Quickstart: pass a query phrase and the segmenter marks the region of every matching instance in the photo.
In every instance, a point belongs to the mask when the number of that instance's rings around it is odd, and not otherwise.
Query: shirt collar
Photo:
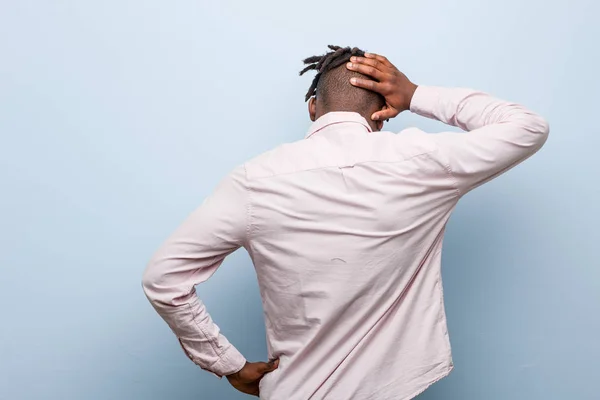
[[[336,125],[344,123],[355,124],[359,129],[363,129],[367,132],[373,132],[366,119],[356,112],[330,112],[325,114],[312,123],[305,138],[308,138],[321,131],[333,125]]]

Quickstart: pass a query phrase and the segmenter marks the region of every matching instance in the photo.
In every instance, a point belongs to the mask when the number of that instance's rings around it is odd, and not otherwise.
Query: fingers
[[[365,63],[355,62],[353,63],[348,63],[347,68],[352,71],[358,72],[364,75],[370,76],[377,80],[382,80],[385,75],[382,71],[371,65]]]
[[[277,359],[278,360],[273,360],[267,363],[263,362],[257,363],[257,371],[261,374],[265,374],[273,371],[278,368],[279,364],[279,360]]]
[[[355,86],[359,87],[379,93],[383,95],[386,90],[385,91],[386,86],[380,83],[369,79],[351,78],[350,83]]]
[[[373,67],[383,72],[387,72],[389,68],[389,66],[380,61],[376,59],[370,59],[370,58],[354,56],[350,58],[350,62],[353,63],[368,65]]]
[[[257,362],[256,371],[260,374],[265,374],[271,371],[272,365],[268,363],[262,362],[258,363]]]
[[[378,121],[381,120],[381,121],[386,120],[393,118],[399,114],[399,113],[396,109],[392,108],[386,108],[382,110],[377,112],[376,112],[371,116],[372,120]]]
[[[391,62],[385,57],[374,53],[365,53],[365,57],[367,58],[376,60],[387,66],[392,66]]]

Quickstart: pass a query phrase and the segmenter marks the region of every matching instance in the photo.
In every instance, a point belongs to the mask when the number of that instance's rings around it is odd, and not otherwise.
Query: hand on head
[[[365,57],[352,56],[347,66],[349,70],[358,72],[375,80],[355,78],[350,79],[352,85],[376,92],[384,96],[386,103],[382,110],[374,113],[371,118],[376,121],[380,121],[395,117],[400,113],[409,109],[412,98],[417,86],[413,83],[389,61],[383,56],[371,53],[365,53]]]

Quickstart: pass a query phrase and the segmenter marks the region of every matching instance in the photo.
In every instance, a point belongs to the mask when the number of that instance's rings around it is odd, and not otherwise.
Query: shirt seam
[[[252,229],[253,227],[252,223],[253,219],[253,208],[252,206],[253,190],[250,183],[252,181],[248,177],[247,167],[244,163],[245,179],[245,186],[247,195],[246,198],[246,249],[251,257],[252,258],[253,253],[252,246],[251,242],[253,233]]]
[[[295,171],[280,173],[264,176],[253,178],[248,178],[248,181],[268,179],[271,178],[305,172],[316,171],[331,168],[338,168],[341,166],[337,164],[332,164],[325,166],[312,168],[302,169]],[[389,161],[369,160],[357,162],[353,164],[354,166],[359,165],[371,163],[386,164],[400,164],[411,160],[418,157],[425,156],[429,156],[433,161],[437,161],[430,156],[430,155],[434,150],[413,155],[402,160],[393,161]],[[445,164],[444,167],[447,170],[448,167]]]
[[[207,340],[209,343],[214,353],[217,357],[221,357],[222,351],[221,354],[218,350],[218,347],[215,342],[218,341],[218,338],[215,338],[210,335],[208,335],[206,331],[204,329],[198,322],[195,316],[193,319],[194,323]],[[190,303],[187,303],[188,307],[189,310],[192,316],[193,316],[193,311],[192,307]],[[191,359],[195,362],[197,361],[193,358]],[[211,365],[211,366],[215,363],[209,365]]]
[[[209,369],[211,368],[221,361],[224,354],[232,348],[233,346],[232,344],[228,344],[230,345],[228,346],[219,353],[217,353],[217,360],[216,360],[207,367]]]
[[[248,176],[247,168],[246,164],[243,165],[244,171],[244,186],[246,193],[246,225],[245,229],[246,235],[244,242],[249,245],[251,230],[251,215],[252,211],[251,206],[251,193]]]
[[[455,176],[454,177],[453,171],[451,168],[450,164],[444,161],[441,164],[448,175],[452,183],[457,197],[461,197],[461,192],[459,188],[458,182]],[[426,155],[434,162],[438,160],[436,160],[431,157],[431,152]],[[436,150],[434,150],[440,154],[440,150],[438,146],[437,148],[437,143],[435,143],[436,145]]]

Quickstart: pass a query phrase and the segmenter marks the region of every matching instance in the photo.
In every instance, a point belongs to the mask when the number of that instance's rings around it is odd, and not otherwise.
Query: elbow
[[[550,127],[548,121],[542,117],[537,116],[535,127],[535,131],[537,134],[537,149],[539,150],[546,142],[549,135]]]
[[[517,123],[521,128],[523,133],[527,139],[523,144],[533,152],[537,152],[546,142],[549,134],[550,129],[549,124],[546,119],[532,112],[526,112],[519,117]]]
[[[146,296],[153,306],[157,306],[160,302],[161,282],[163,279],[162,275],[160,272],[159,264],[153,260],[148,264],[145,270],[142,277],[142,288]]]
[[[170,309],[179,305],[178,300],[186,294],[185,290],[181,281],[177,280],[176,276],[173,272],[173,267],[168,258],[166,258],[158,253],[148,264],[142,276],[142,288],[147,298],[155,309],[160,310],[165,310]]]
[[[155,284],[155,279],[153,275],[149,272],[149,268],[147,267],[142,276],[142,288],[146,296],[150,298],[150,294],[152,293],[153,288]]]
[[[547,120],[540,116],[538,116],[538,130],[541,135],[545,137],[549,135],[550,128],[549,124]]]

